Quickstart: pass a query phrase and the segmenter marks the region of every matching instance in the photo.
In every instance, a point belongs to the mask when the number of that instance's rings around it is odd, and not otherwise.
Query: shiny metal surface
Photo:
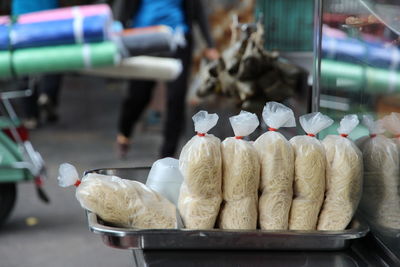
[[[365,236],[369,232],[369,227],[361,221],[354,219],[347,230],[341,231],[265,231],[261,230],[245,231],[219,230],[221,229],[209,230],[189,230],[185,229],[167,230],[152,230],[130,229],[114,227],[103,224],[94,213],[87,212],[87,217],[90,230],[95,233],[102,235],[103,242],[110,247],[125,249],[178,250],[184,249],[227,250],[317,250],[321,251],[338,250],[346,248],[350,245],[351,241]],[[122,178],[145,182],[149,168],[122,168],[118,169],[101,169],[89,171],[98,173],[118,176]]]

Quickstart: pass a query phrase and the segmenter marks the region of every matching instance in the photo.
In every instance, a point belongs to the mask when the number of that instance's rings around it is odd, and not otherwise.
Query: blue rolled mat
[[[12,49],[35,47],[69,44],[80,43],[89,43],[105,41],[109,39],[109,36],[111,24],[111,17],[104,15],[98,15],[100,16],[76,17],[71,19],[41,22],[21,24],[17,23],[13,24],[11,33],[10,33],[7,25],[0,25],[0,50],[8,50],[11,44]]]
[[[9,47],[9,27],[8,25],[4,25],[0,24],[0,50],[7,50]]]
[[[365,64],[377,68],[388,68],[396,70],[400,69],[400,51],[396,46],[386,47],[382,44],[375,44],[361,41],[353,38],[339,39],[323,36],[322,43],[322,48],[321,50],[323,58],[329,59],[333,59],[345,62],[359,64]]]

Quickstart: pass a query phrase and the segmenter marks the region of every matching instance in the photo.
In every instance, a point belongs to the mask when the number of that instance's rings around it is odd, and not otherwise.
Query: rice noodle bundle
[[[400,229],[400,203],[399,158],[399,153],[397,145],[393,140],[382,135],[384,132],[383,123],[387,126],[391,123],[391,119],[387,118],[383,120],[375,121],[369,116],[364,116],[363,123],[369,128],[370,136],[361,138],[356,142],[363,154],[364,166],[364,179],[363,194],[360,205],[361,211],[376,223],[384,227]]]
[[[362,191],[363,167],[363,161],[361,152],[353,142],[347,137],[354,128],[358,125],[359,121],[357,115],[346,115],[341,121],[338,130],[339,135],[328,135],[322,142],[325,148],[327,160],[326,173],[326,189],[325,198],[319,218],[317,230],[328,230],[335,231],[344,230],[351,220],[356,210],[360,200]]]
[[[325,177],[326,159],[325,150],[321,142],[314,136],[318,133],[332,124],[333,120],[319,112],[304,115],[300,117],[300,123],[307,134],[306,136],[295,136],[290,141],[293,147],[295,156],[294,197],[292,203],[290,214],[289,225],[289,230],[315,230],[321,206],[323,202],[325,189]]]
[[[292,201],[293,193],[294,161],[294,153],[291,145],[287,139],[280,133],[277,130],[282,127],[295,127],[295,120],[293,111],[287,107],[277,102],[268,102],[265,106],[262,114],[265,122],[269,129],[269,131],[260,136],[255,142],[254,145],[258,153],[260,160],[261,173],[260,190],[261,195],[259,201],[259,221],[261,229],[266,230],[288,230],[289,213]]]
[[[223,203],[219,219],[219,227],[222,229],[256,229],[257,225],[257,215],[258,191],[260,175],[260,165],[257,153],[255,149],[251,143],[242,139],[245,136],[249,135],[260,125],[256,115],[242,110],[239,115],[231,117],[230,120],[235,136],[227,138],[223,141],[221,146],[223,163],[222,189],[223,193]]]
[[[122,179],[118,177],[90,173],[83,177],[80,182],[75,168],[69,164],[62,164],[60,167],[60,174],[59,181],[61,186],[65,187],[73,185],[77,185],[76,196],[82,207],[96,214],[103,220],[116,226],[143,229],[160,229],[177,228],[178,226],[176,207],[164,197],[139,182]]]
[[[220,140],[207,132],[216,125],[218,118],[218,114],[209,114],[205,111],[200,111],[192,117],[195,125],[195,130],[198,134],[190,139],[182,149],[179,159],[179,167],[184,178],[180,191],[178,206],[181,215],[186,228],[193,229],[212,229],[218,215],[222,198],[221,193],[221,155]]]

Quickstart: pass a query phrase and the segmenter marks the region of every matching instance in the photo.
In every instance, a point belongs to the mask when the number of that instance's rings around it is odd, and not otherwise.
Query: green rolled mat
[[[12,73],[11,68],[11,53],[6,51],[0,51],[0,78],[6,78],[11,77]]]
[[[116,45],[112,42],[103,42],[99,43],[66,45],[58,46],[17,49],[12,54],[12,62],[14,71],[17,76],[22,76],[32,74],[69,71],[114,65],[118,63],[120,58]],[[9,52],[0,52],[0,77],[6,78],[10,76],[10,62],[7,66],[2,63],[6,61],[7,55],[2,54],[7,53],[9,58]],[[4,56],[5,60],[1,60]]]
[[[380,69],[355,64],[345,63],[340,61],[326,60],[321,60],[321,85],[325,87],[341,89],[349,91],[358,91],[362,89],[370,93],[385,93],[389,91],[400,91],[400,73],[394,70]]]

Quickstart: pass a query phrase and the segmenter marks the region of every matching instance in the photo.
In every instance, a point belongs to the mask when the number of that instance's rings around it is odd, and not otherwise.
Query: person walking
[[[193,39],[193,25],[196,24],[199,26],[201,33],[207,44],[205,55],[208,59],[217,59],[219,54],[215,47],[209,31],[209,27],[202,1],[200,0],[131,0],[121,1],[115,0],[113,3],[114,16],[120,21],[126,25],[130,25],[134,27],[144,27],[158,25],[167,25],[174,29],[181,29],[184,33],[186,41],[186,45],[182,47],[178,47],[172,57],[176,58],[181,60],[183,67],[182,73],[174,80],[167,84],[166,103],[166,117],[164,121],[163,132],[163,141],[159,155],[161,158],[166,157],[173,157],[176,151],[180,137],[184,127],[185,109],[185,100],[192,61]],[[125,157],[131,144],[132,131],[139,118],[151,100],[153,88],[155,87],[156,81],[148,80],[134,80],[129,82],[129,88],[128,93],[122,104],[118,124],[118,128],[117,143],[121,157]]]

